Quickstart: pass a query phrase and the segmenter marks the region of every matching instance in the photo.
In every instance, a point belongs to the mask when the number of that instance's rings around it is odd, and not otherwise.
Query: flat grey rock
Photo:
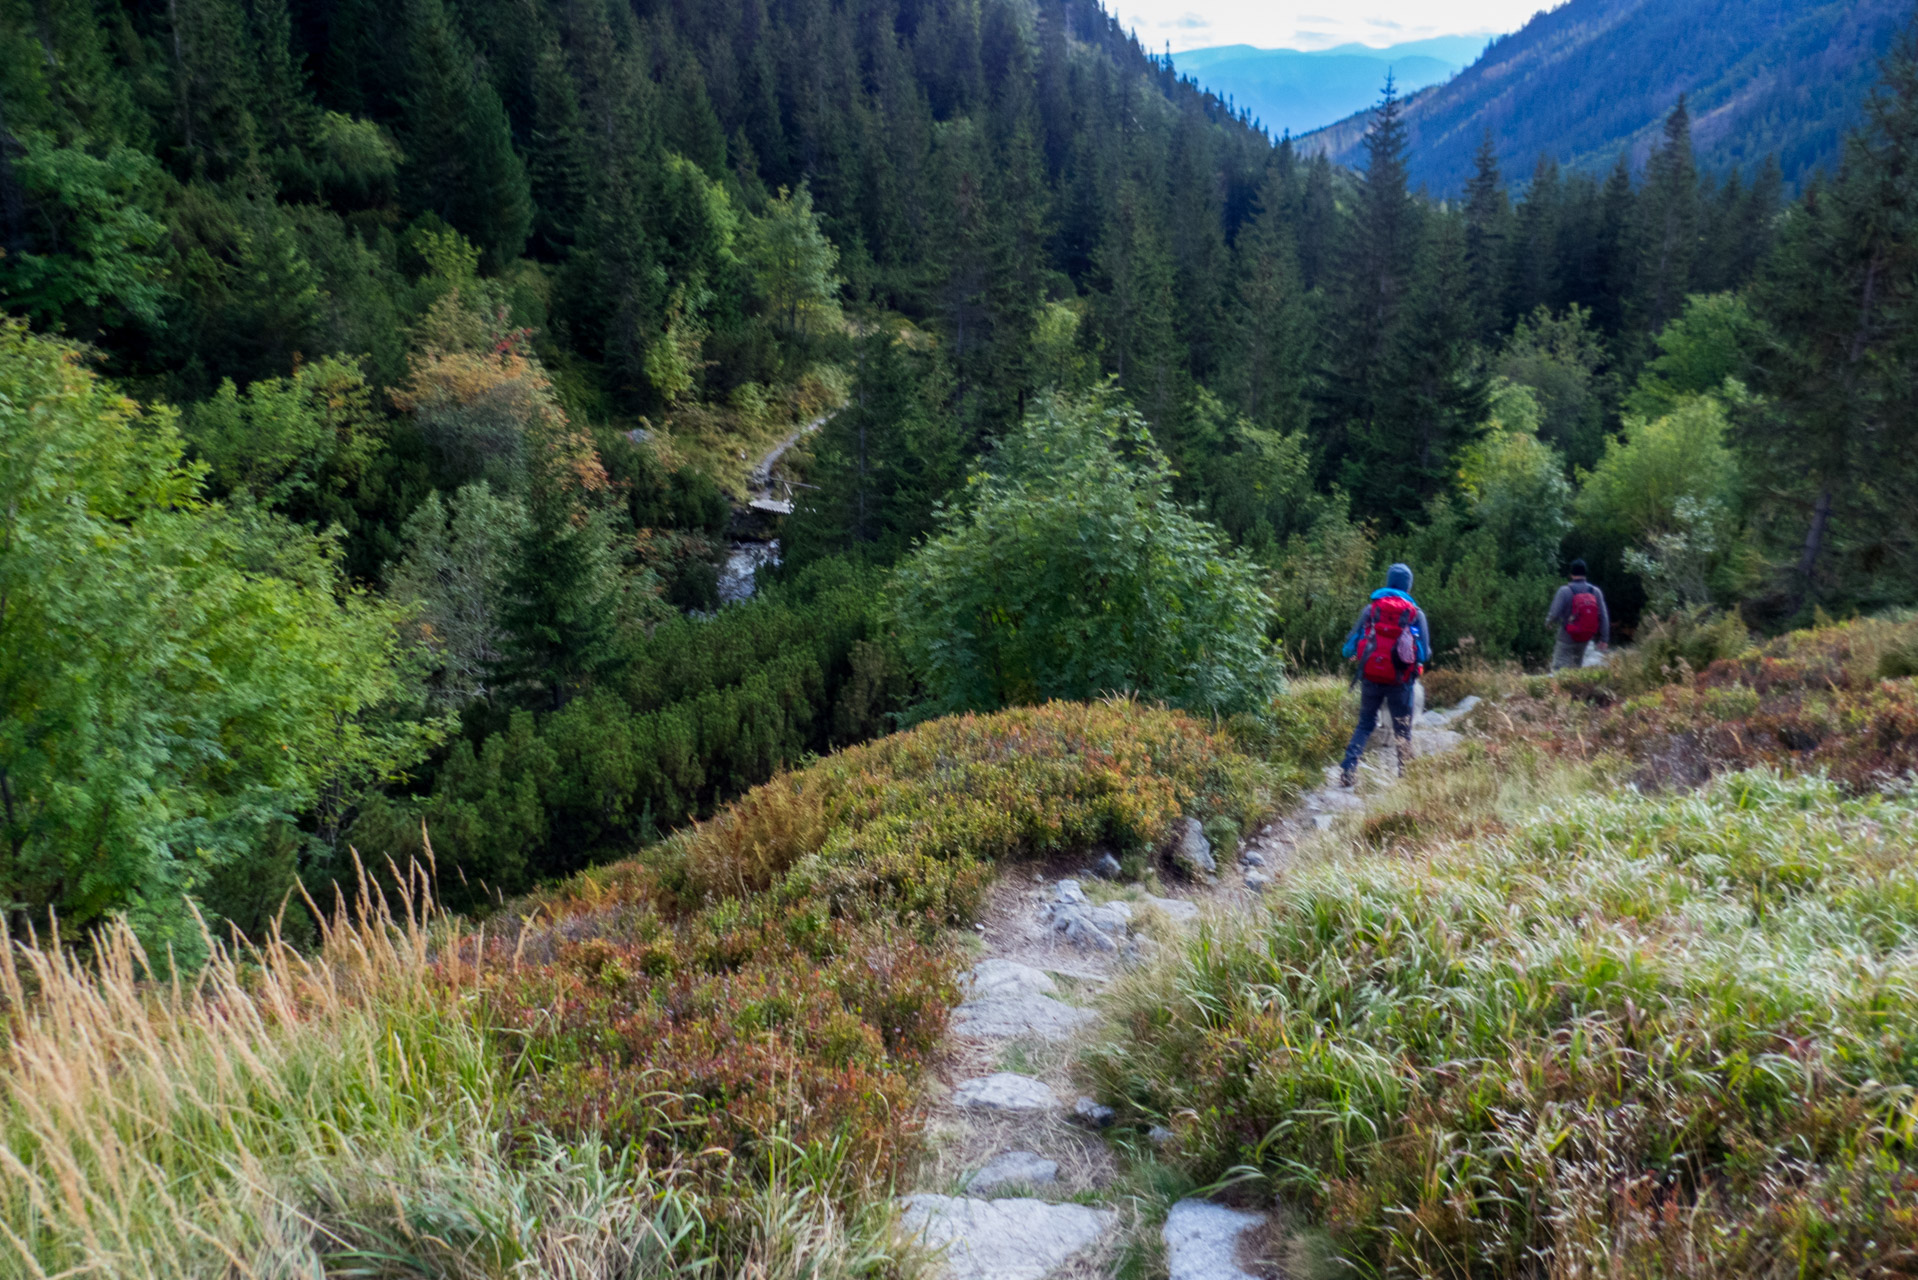
[[[934,1248],[943,1247],[949,1280],[1043,1280],[1074,1255],[1097,1242],[1117,1225],[1117,1211],[1019,1198],[993,1200],[920,1194],[902,1198],[902,1221],[907,1231]]]
[[[1085,905],[1088,899],[1077,879],[1063,879],[1054,886],[1053,902],[1069,905]]]
[[[1257,871],[1246,874],[1245,879],[1246,886],[1254,891],[1263,893],[1271,884],[1271,877]]]
[[[1461,746],[1465,740],[1462,734],[1452,730],[1443,728],[1415,729],[1413,736],[1414,752],[1415,756],[1423,756],[1448,752]]]
[[[1074,910],[1069,913],[1055,917],[1055,923],[1071,943],[1084,950],[1112,953],[1119,951],[1119,942],[1111,933],[1097,925],[1088,912]]]
[[[1049,996],[1056,993],[1056,985],[1051,977],[1037,968],[1006,959],[992,958],[980,962],[961,976],[960,983],[963,992],[968,996],[977,999],[1012,996],[1041,995]]]
[[[1170,1280],[1257,1280],[1237,1261],[1240,1236],[1263,1223],[1263,1215],[1235,1210],[1201,1200],[1184,1200],[1172,1206],[1161,1234],[1166,1246]]]
[[[978,1171],[965,1185],[970,1195],[984,1195],[1009,1186],[1034,1188],[1052,1185],[1057,1179],[1058,1163],[1028,1151],[1014,1151],[1000,1154]]]
[[[1049,1086],[1034,1078],[1010,1072],[1000,1072],[991,1075],[962,1081],[954,1090],[954,1105],[967,1109],[1001,1112],[1041,1112],[1056,1109],[1060,1104],[1056,1095]]]
[[[1163,913],[1176,924],[1183,925],[1197,920],[1201,912],[1197,905],[1187,900],[1146,895],[1144,902]]]
[[[1031,994],[1004,994],[966,1000],[953,1010],[951,1026],[955,1034],[974,1038],[1007,1039],[1028,1036],[1064,1041],[1097,1016],[1093,1011],[1072,1006],[1045,995]]]
[[[1121,864],[1117,857],[1110,853],[1104,853],[1095,863],[1093,867],[1093,873],[1105,879],[1117,879],[1121,876],[1123,869]]]
[[[1263,853],[1253,848],[1248,847],[1240,853],[1239,860],[1242,865],[1258,868],[1266,865],[1266,859]]]

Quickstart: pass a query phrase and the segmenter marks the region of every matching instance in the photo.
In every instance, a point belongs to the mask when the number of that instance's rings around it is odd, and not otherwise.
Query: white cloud
[[[1317,49],[1353,41],[1378,46],[1444,35],[1492,35],[1517,30],[1539,9],[1552,7],[1559,0],[1354,0],[1328,16],[1324,0],[1214,0],[1196,11],[1191,0],[1109,0],[1107,5],[1127,28],[1134,29],[1148,50],[1158,52],[1169,43],[1174,51],[1226,44]]]

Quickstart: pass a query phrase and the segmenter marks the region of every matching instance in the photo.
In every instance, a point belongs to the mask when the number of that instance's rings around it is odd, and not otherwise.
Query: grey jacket
[[[1603,591],[1588,582],[1580,581],[1561,586],[1556,593],[1547,617],[1548,624],[1558,627],[1562,631],[1570,621],[1572,600],[1575,588],[1583,588],[1596,595],[1599,609],[1599,631],[1595,638],[1599,643],[1610,645],[1610,626],[1609,611]]]

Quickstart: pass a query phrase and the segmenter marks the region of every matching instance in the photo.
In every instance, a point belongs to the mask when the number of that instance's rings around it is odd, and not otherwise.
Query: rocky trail
[[[1190,873],[1163,897],[1119,878],[1120,864],[1109,855],[1096,855],[998,880],[977,933],[978,959],[963,979],[965,998],[953,1014],[943,1089],[930,1101],[926,1158],[901,1206],[905,1230],[924,1245],[942,1252],[947,1280],[1091,1280],[1114,1275],[1129,1256],[1164,1257],[1143,1271],[1182,1280],[1282,1280],[1284,1270],[1270,1259],[1280,1235],[1267,1215],[1196,1199],[1178,1201],[1157,1226],[1124,1189],[1131,1147],[1170,1141],[1171,1134],[1156,1129],[1139,1144],[1107,1141],[1114,1114],[1074,1088],[1077,1045],[1101,1022],[1100,994],[1125,966],[1142,962],[1207,916],[1246,911],[1284,875],[1298,843],[1389,790],[1396,780],[1388,733],[1375,733],[1355,791],[1338,787],[1336,767],[1290,811],[1256,831],[1229,862],[1215,858],[1196,822],[1186,820],[1177,836],[1172,858]],[[1414,732],[1415,755],[1452,751],[1464,740],[1452,727],[1478,700],[1470,699],[1448,712],[1420,712]]]

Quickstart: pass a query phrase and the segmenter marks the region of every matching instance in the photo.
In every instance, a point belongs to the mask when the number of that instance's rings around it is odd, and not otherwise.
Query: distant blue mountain
[[[1204,87],[1250,111],[1275,136],[1288,131],[1298,134],[1322,127],[1368,107],[1376,101],[1388,71],[1405,93],[1443,82],[1479,55],[1486,43],[1485,37],[1450,36],[1376,49],[1354,43],[1323,50],[1259,49],[1249,45],[1219,46],[1173,54],[1175,68],[1196,77]]]

